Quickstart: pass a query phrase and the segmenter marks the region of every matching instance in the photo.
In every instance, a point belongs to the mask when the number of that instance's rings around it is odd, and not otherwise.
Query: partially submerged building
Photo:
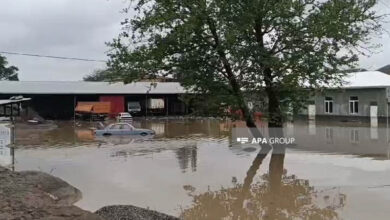
[[[139,115],[181,115],[189,113],[189,107],[185,105],[180,97],[188,92],[177,82],[159,82],[155,83],[147,82],[139,82],[127,84],[119,83],[74,81],[0,81],[0,99],[8,99],[13,96],[22,96],[25,98],[31,98],[29,105],[34,110],[41,116],[48,119],[69,119],[74,117],[77,103],[84,102],[111,102],[111,108],[118,112],[128,111],[129,107],[137,107],[134,102],[139,103],[140,109]],[[328,88],[322,92],[318,92],[312,99],[312,103],[306,109],[302,111],[303,115],[314,117],[388,117],[390,113],[388,103],[390,96],[390,76],[384,73],[376,71],[361,72],[351,73],[344,79],[345,83],[342,87]],[[155,104],[163,107],[158,112],[148,110],[148,105]],[[149,99],[158,99],[159,102],[151,103]],[[163,99],[163,105],[160,104]]]
[[[31,100],[32,99],[27,98],[17,97],[13,97],[10,99],[0,99],[0,118],[3,117],[10,117],[12,120],[12,118],[20,115],[21,107],[22,109],[22,104]]]
[[[389,117],[389,112],[390,84],[390,76],[384,73],[376,71],[368,71],[364,72],[350,73],[344,80],[345,84],[341,87],[328,88],[321,92],[318,92],[312,100],[308,107],[309,108],[302,113],[311,117],[319,116],[330,117]]]
[[[180,96],[186,93],[185,89],[176,82],[159,82],[155,83],[147,82],[139,82],[127,84],[119,83],[97,82],[73,81],[0,81],[0,99],[7,99],[13,96],[22,96],[25,98],[31,98],[29,106],[44,118],[51,119],[69,119],[74,117],[75,109],[78,102],[96,102],[98,101],[111,102],[111,108],[118,112],[123,112],[128,110],[128,104],[136,102],[140,103],[141,110],[138,114],[143,115],[147,114],[151,116],[152,112],[148,111],[147,106],[149,99],[156,99],[163,100],[164,104],[162,108],[159,112],[153,112],[154,115],[179,115],[186,114],[188,110],[186,105],[180,100]]]

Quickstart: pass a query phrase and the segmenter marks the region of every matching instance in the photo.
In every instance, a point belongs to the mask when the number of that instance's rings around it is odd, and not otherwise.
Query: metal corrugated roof
[[[344,79],[345,83],[342,87],[343,88],[381,88],[390,87],[390,75],[377,71],[366,71],[364,72],[356,72],[348,74]]]
[[[8,99],[0,100],[0,105],[4,105],[13,103],[17,103],[31,100],[31,98],[24,98],[20,99],[12,100],[14,99]]]
[[[151,86],[151,82],[138,82],[127,84],[119,83],[97,82],[73,81],[0,81],[0,94],[147,94],[181,94],[186,93],[184,88],[177,82],[160,82],[156,83],[156,87]]]
[[[330,83],[326,85],[322,85],[323,87],[331,89],[336,89],[340,88],[345,89],[353,89],[376,88],[385,88],[390,87],[390,75],[377,71],[365,71],[363,72],[357,72],[347,73],[342,80],[342,84],[334,82],[331,81]],[[310,86],[308,82],[304,82],[302,87]]]
[[[147,94],[183,94],[187,92],[178,82],[160,82],[156,83],[156,87],[151,87],[151,82],[138,82],[127,84],[119,83],[97,82],[73,81],[0,81],[0,94]],[[344,78],[345,83],[341,88],[381,88],[390,87],[390,76],[384,73],[376,71],[366,71],[364,72],[359,72],[351,73]]]

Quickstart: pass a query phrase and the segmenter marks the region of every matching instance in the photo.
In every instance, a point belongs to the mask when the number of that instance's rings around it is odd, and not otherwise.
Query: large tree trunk
[[[229,62],[225,53],[220,46],[220,38],[218,35],[215,23],[212,18],[207,18],[206,20],[209,27],[214,40],[214,48],[219,56],[220,59],[226,73],[225,76],[227,78],[232,89],[233,94],[235,97],[245,120],[247,127],[255,132],[254,137],[261,137],[260,131],[256,130],[256,125],[252,115],[250,113],[249,109],[246,104],[239,83],[236,78],[231,65]]]
[[[268,126],[271,128],[281,128],[283,125],[283,121],[280,106],[280,100],[273,88],[267,88],[266,91],[268,98],[268,113],[269,117]]]
[[[269,67],[264,70],[264,79],[266,86],[265,90],[267,94],[268,100],[268,127],[275,128],[281,128],[283,125],[283,121],[280,103],[280,99],[278,91],[278,89],[274,87],[273,79],[272,75],[272,71]]]
[[[268,127],[282,127],[283,123],[281,111],[280,106],[280,100],[278,92],[278,89],[274,87],[274,77],[272,73],[272,69],[267,64],[263,63],[263,60],[268,60],[270,55],[266,53],[260,58],[260,65],[263,69],[264,79],[265,85],[265,89],[268,99],[268,115],[269,119]],[[261,17],[255,20],[254,27],[255,32],[255,37],[262,51],[267,51],[264,45],[264,34],[262,25],[262,21]]]

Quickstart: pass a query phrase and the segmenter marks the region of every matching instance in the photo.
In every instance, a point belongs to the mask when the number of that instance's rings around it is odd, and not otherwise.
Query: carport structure
[[[32,100],[29,98],[22,98],[20,99],[8,99],[0,100],[0,117],[13,117],[18,116],[20,115],[21,105],[23,103]]]
[[[0,99],[9,99],[14,96],[21,96],[32,99],[28,106],[43,118],[56,120],[60,119],[67,120],[74,118],[74,113],[78,102],[111,102],[112,115],[128,110],[128,104],[134,102],[139,102],[141,109],[138,115],[142,116],[151,115],[147,106],[149,99],[160,99],[164,100],[165,106],[160,112],[153,114],[162,116],[173,115],[183,115],[188,113],[188,108],[181,98],[181,97],[189,92],[177,82],[135,82],[127,84],[119,82],[114,83],[104,82],[66,81],[0,81]]]

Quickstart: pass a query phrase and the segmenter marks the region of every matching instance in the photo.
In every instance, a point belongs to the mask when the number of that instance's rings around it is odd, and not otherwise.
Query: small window
[[[331,97],[325,97],[325,113],[329,113],[327,114],[333,113],[333,98]]]
[[[131,127],[128,125],[124,124],[120,126],[122,127],[119,129],[126,130],[131,130]]]
[[[357,96],[351,96],[349,102],[349,108],[350,114],[358,114],[359,110],[359,101]]]
[[[111,126],[110,129],[120,129],[121,126],[117,124],[115,124]]]

